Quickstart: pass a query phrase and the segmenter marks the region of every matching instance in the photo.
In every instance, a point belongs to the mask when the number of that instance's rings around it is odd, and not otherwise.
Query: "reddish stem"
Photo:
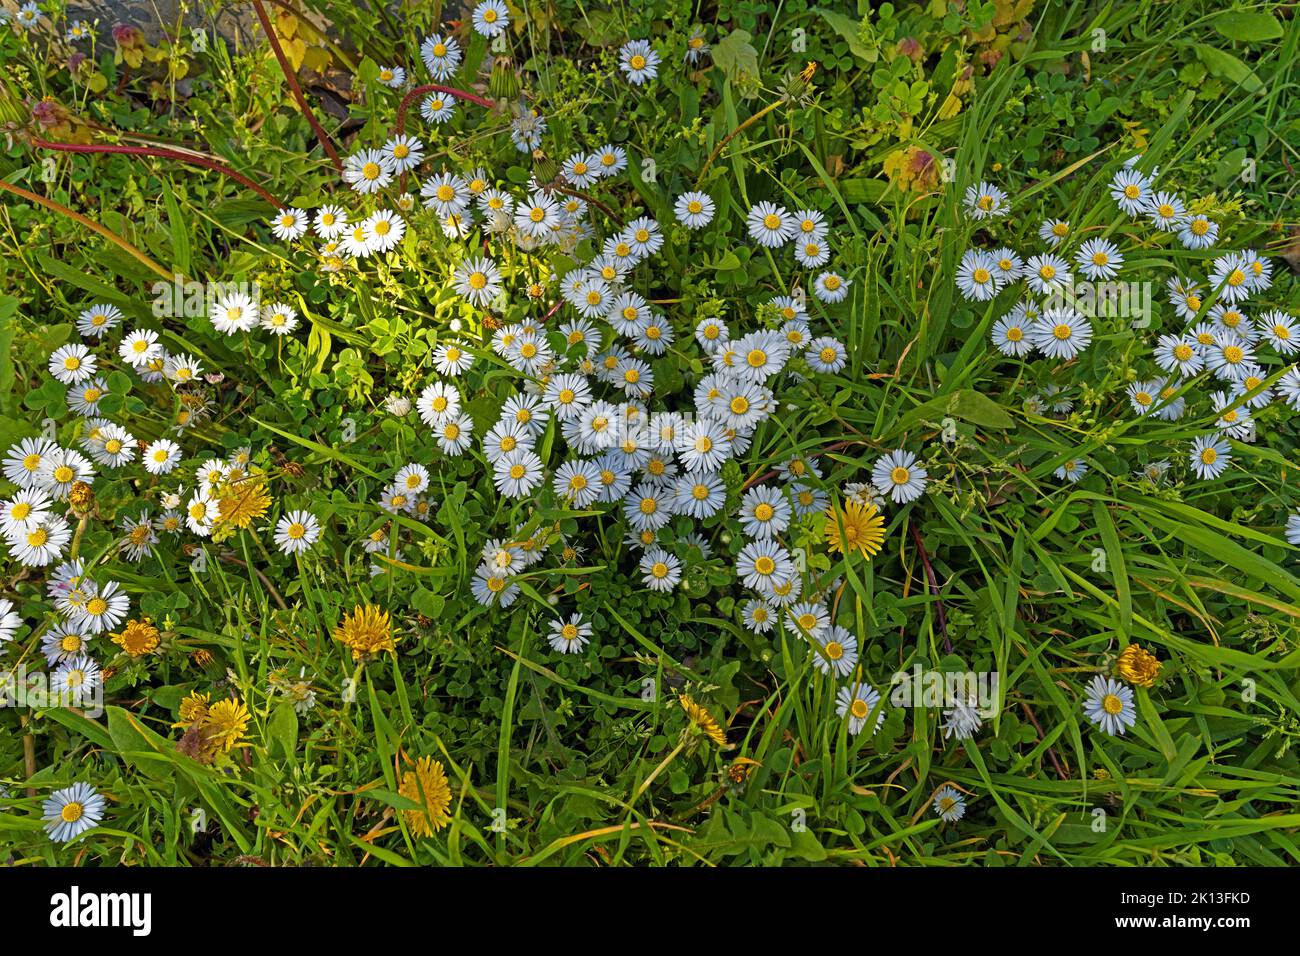
[[[288,84],[302,113],[310,124],[320,144],[337,171],[342,172],[342,164],[338,154],[324,129],[307,103],[296,77],[286,57],[261,0],[252,0],[260,22]]]
[[[162,158],[199,166],[219,173],[254,191],[277,209],[284,208],[284,204],[260,185],[228,167],[202,157],[165,148],[102,144],[79,144],[47,142],[34,136],[29,139],[33,146],[63,152],[102,154],[119,154]]]
[[[469,92],[455,88],[436,84],[425,84],[413,88],[404,96],[399,106],[397,115],[396,130],[398,134],[404,134],[405,128],[406,115],[413,100],[426,93],[439,92],[463,100],[474,103],[488,110],[494,109],[496,105],[493,101]]]
[[[947,628],[946,615],[937,578],[934,571],[924,545],[922,536],[916,524],[909,522],[912,535],[923,563],[930,593],[934,596],[936,603],[936,616],[943,639],[946,653],[952,653],[953,647]]]

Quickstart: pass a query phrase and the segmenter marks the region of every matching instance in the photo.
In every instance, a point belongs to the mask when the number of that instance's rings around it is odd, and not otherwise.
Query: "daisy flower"
[[[1215,435],[1207,435],[1196,438],[1193,442],[1189,455],[1190,465],[1199,479],[1206,480],[1217,478],[1227,467],[1231,459],[1231,447],[1227,441]]]
[[[965,192],[963,204],[970,219],[981,220],[992,217],[1004,217],[1011,209],[1005,192],[989,183],[981,181],[978,185],[968,187]]]
[[[755,634],[762,634],[770,632],[775,624],[777,616],[773,608],[765,601],[758,599],[751,599],[744,606],[742,610],[742,619],[746,628]]]
[[[990,254],[982,250],[970,249],[964,253],[958,267],[956,282],[959,290],[965,299],[973,301],[986,301],[993,298],[1000,290],[1000,278],[995,260]]]
[[[481,308],[485,307],[503,291],[500,272],[494,262],[486,256],[464,260],[453,272],[452,280],[454,290],[472,304]]]
[[[1285,536],[1288,542],[1294,545],[1300,546],[1300,508],[1296,512],[1288,516],[1285,527]]]
[[[308,227],[308,217],[302,210],[295,208],[286,208],[280,210],[272,221],[271,229],[274,236],[283,241],[293,241],[304,235]]]
[[[320,536],[320,527],[317,519],[310,512],[303,510],[291,511],[279,519],[273,539],[283,554],[290,555],[304,553],[314,545]]]
[[[922,467],[916,464],[917,458],[913,453],[900,449],[886,453],[877,459],[872,470],[872,484],[890,497],[896,503],[906,503],[917,499],[924,493],[928,478],[928,472]]]
[[[450,36],[432,35],[423,41],[420,49],[421,57],[432,78],[436,81],[448,79],[459,67],[462,57],[462,53],[458,42]]]
[[[1155,192],[1150,196],[1145,211],[1152,224],[1161,231],[1175,231],[1181,228],[1187,217],[1186,207],[1181,198],[1172,193],[1166,192]]]
[[[473,364],[473,355],[458,341],[440,344],[434,351],[433,360],[436,370],[441,374],[454,377],[466,372]]]
[[[470,447],[473,437],[473,421],[467,414],[446,415],[434,428],[437,444],[444,453],[455,456],[461,455]]]
[[[6,599],[0,599],[0,645],[6,644],[12,640],[23,623],[21,617],[14,611],[12,602]]]
[[[114,629],[125,620],[130,608],[130,599],[121,589],[117,581],[109,581],[102,588],[88,584],[86,591],[87,597],[85,603],[74,609],[69,615],[71,623],[89,634],[100,634]]]
[[[858,735],[865,729],[868,718],[880,702],[881,698],[879,693],[869,685],[856,683],[852,686],[841,687],[837,694],[837,716],[848,717],[848,729],[851,734]],[[884,720],[883,708],[880,709],[874,728],[878,731]]]
[[[681,581],[681,561],[663,548],[654,547],[646,551],[639,563],[643,583],[653,591],[671,591]]]
[[[123,338],[118,348],[118,355],[127,363],[138,369],[144,366],[162,354],[162,348],[158,343],[158,333],[145,329],[139,329],[131,332]]]
[[[342,178],[356,191],[362,194],[373,194],[386,187],[392,182],[395,172],[392,160],[384,151],[375,149],[369,149],[360,151],[348,157],[344,163]]]
[[[1054,476],[1059,479],[1069,481],[1073,483],[1078,481],[1088,472],[1088,464],[1081,459],[1073,458],[1067,460],[1054,471]]]
[[[42,817],[48,837],[55,842],[66,843],[78,837],[99,824],[105,812],[105,800],[90,784],[79,782],[69,787],[55,791],[42,802]]]
[[[1132,689],[1111,678],[1096,674],[1089,685],[1083,707],[1085,715],[1107,735],[1123,735],[1125,730],[1136,723],[1136,709]]]
[[[1030,257],[1025,268],[1025,274],[1028,285],[1034,292],[1045,295],[1057,293],[1073,285],[1073,276],[1066,261],[1054,255],[1044,254]]]
[[[289,305],[280,303],[261,310],[259,318],[260,326],[274,335],[280,336],[288,334],[298,327],[298,320],[296,311]]]
[[[717,471],[732,453],[732,440],[722,423],[709,419],[698,419],[687,424],[679,431],[674,440],[675,449],[683,465],[688,472],[703,471],[709,472]]]
[[[102,675],[98,664],[87,656],[82,655],[64,662],[57,668],[52,677],[50,686],[53,693],[57,694],[60,699],[68,704],[77,705],[93,699],[96,692],[102,684]]]
[[[1155,407],[1159,395],[1161,382],[1155,381],[1140,381],[1132,382],[1128,387],[1127,392],[1130,403],[1136,413],[1141,416],[1145,415]]]
[[[1131,217],[1135,217],[1146,212],[1152,191],[1150,179],[1135,169],[1127,167],[1118,170],[1110,184],[1110,194],[1121,210]]]
[[[79,343],[71,343],[57,349],[49,356],[48,369],[55,379],[64,385],[76,385],[94,376],[97,369],[97,358],[86,346]]]
[[[551,633],[548,640],[553,650],[562,653],[578,653],[589,643],[592,633],[592,625],[584,621],[581,614],[573,613],[567,621],[562,618],[550,622]]]
[[[790,502],[779,487],[765,484],[751,487],[743,495],[739,515],[745,535],[752,538],[772,538],[782,533],[789,525],[792,514]]]
[[[1199,250],[1212,247],[1218,239],[1219,225],[1203,215],[1194,215],[1185,220],[1180,229],[1178,235],[1179,240],[1186,249]]]
[[[1288,356],[1300,351],[1300,332],[1297,328],[1295,319],[1285,312],[1278,309],[1261,314],[1256,320],[1258,331],[1280,355]]]
[[[46,566],[60,559],[72,536],[72,530],[65,519],[57,515],[49,515],[31,527],[24,533],[7,538],[11,557],[24,566],[33,567]]]
[[[421,103],[420,110],[422,116],[426,121],[436,124],[442,124],[448,121],[455,114],[457,101],[452,97],[434,93],[425,98]]]
[[[1204,349],[1204,359],[1206,368],[1215,374],[1218,378],[1234,382],[1240,380],[1248,366],[1256,360],[1253,350],[1242,338],[1225,333],[1214,346]]]
[[[714,201],[705,193],[697,191],[689,191],[680,195],[677,199],[674,206],[674,214],[678,221],[691,230],[703,228],[711,222],[715,214],[716,209]]]
[[[115,306],[108,304],[98,304],[85,309],[79,314],[76,324],[79,333],[85,336],[98,339],[118,324],[122,317],[121,311]]]
[[[1189,377],[1201,371],[1204,366],[1204,356],[1201,348],[1195,340],[1184,336],[1162,335],[1158,341],[1154,356],[1156,363],[1167,372],[1177,372],[1184,377]]]
[[[630,40],[621,47],[619,58],[619,67],[631,84],[638,86],[657,77],[660,57],[646,40]]]
[[[556,202],[543,192],[533,192],[527,203],[521,203],[517,206],[515,214],[515,224],[521,234],[540,240],[549,239],[553,232],[562,225],[562,213]]]
[[[1254,291],[1249,264],[1240,254],[1231,254],[1214,259],[1209,279],[1210,285],[1217,290],[1221,301],[1228,303],[1235,303],[1245,300]]]
[[[1094,238],[1084,242],[1076,254],[1075,260],[1083,274],[1090,280],[1107,280],[1116,277],[1125,259],[1114,243],[1104,238]]]
[[[965,804],[963,795],[951,786],[944,786],[935,796],[933,803],[934,812],[945,822],[952,823],[956,822],[964,816],[965,810]]]
[[[566,502],[571,508],[584,509],[596,502],[601,493],[600,470],[594,462],[580,459],[565,462],[557,468],[552,481],[552,487],[557,497]]]
[[[736,572],[746,586],[764,595],[771,594],[774,586],[789,580],[795,575],[794,564],[786,549],[774,540],[757,540],[744,545],[736,560]]]
[[[388,140],[383,147],[383,152],[388,158],[395,173],[399,174],[413,169],[418,166],[423,159],[423,144],[416,138],[409,135],[399,134]]]
[[[318,236],[325,239],[333,239],[340,235],[348,225],[348,217],[346,212],[342,207],[335,205],[326,205],[317,210],[313,227]]]
[[[848,677],[857,664],[859,657],[858,640],[847,629],[839,625],[832,625],[822,634],[805,627],[809,637],[820,645],[822,653],[813,653],[813,665],[822,674],[831,674],[840,678]],[[795,605],[790,612],[794,613],[807,605]],[[800,624],[803,628],[802,620],[796,617]]]
[[[1023,313],[1012,312],[998,320],[994,325],[991,334],[994,345],[1004,355],[1015,357],[1022,357],[1030,352],[1033,347],[1029,331],[1023,318]]]
[[[142,454],[142,462],[146,470],[153,475],[161,475],[170,473],[176,466],[182,457],[181,449],[177,444],[169,439],[160,439],[146,446]]]
[[[702,520],[717,514],[726,503],[726,485],[716,472],[693,472],[678,478],[673,487],[675,512],[686,515],[696,520]]]
[[[1072,360],[1089,346],[1092,336],[1092,326],[1085,317],[1069,307],[1049,307],[1031,329],[1033,345],[1050,358],[1066,361]]]
[[[748,233],[751,239],[767,248],[776,248],[788,242],[794,234],[796,226],[792,216],[782,207],[767,201],[762,201],[751,207],[746,220]]]
[[[249,296],[238,291],[220,296],[213,305],[208,316],[215,330],[227,335],[250,331],[257,325],[259,317],[259,305]]]
[[[1039,227],[1038,234],[1041,239],[1053,246],[1058,246],[1070,236],[1071,229],[1068,222],[1059,219],[1045,220]]]
[[[813,290],[816,297],[821,301],[827,303],[837,303],[846,298],[851,281],[842,277],[833,271],[825,271],[818,275],[813,284]]]
[[[397,66],[386,66],[379,68],[377,75],[378,81],[386,86],[396,89],[400,88],[406,83],[406,74],[404,68]]]

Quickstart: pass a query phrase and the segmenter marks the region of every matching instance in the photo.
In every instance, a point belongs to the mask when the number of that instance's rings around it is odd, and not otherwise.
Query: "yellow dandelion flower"
[[[171,726],[175,728],[183,728],[202,721],[207,717],[211,695],[195,691],[191,693],[182,700],[179,706],[179,721]]]
[[[725,731],[719,723],[706,708],[695,702],[690,696],[682,694],[678,699],[680,704],[691,722],[707,737],[719,746],[725,746],[727,742]]]
[[[116,644],[132,657],[141,657],[152,653],[158,648],[160,641],[160,632],[153,624],[150,618],[146,617],[139,620],[129,620],[123,630],[119,633],[111,635],[112,642]]]
[[[351,614],[345,616],[333,633],[333,637],[352,651],[353,659],[358,661],[385,651],[393,651],[395,647],[389,614],[372,605],[361,606],[357,605]]]
[[[841,508],[833,505],[827,510],[825,532],[828,548],[831,552],[848,554],[860,552],[869,558],[880,552],[885,537],[884,520],[875,506],[849,500]]]
[[[428,757],[420,757],[412,769],[404,772],[399,789],[400,795],[421,805],[422,809],[403,811],[410,829],[418,836],[427,836],[446,826],[451,821],[447,811],[451,802],[451,791],[442,763]]]
[[[201,722],[200,729],[204,737],[206,746],[213,751],[228,751],[242,743],[250,718],[249,712],[243,702],[235,698],[220,701],[211,705]]]
[[[216,524],[232,526],[244,530],[268,512],[272,504],[265,479],[258,474],[238,475],[232,468],[229,479],[216,490],[219,514]]]
[[[1152,687],[1160,675],[1163,664],[1152,654],[1134,642],[1124,649],[1117,660],[1116,668],[1119,676],[1132,685],[1147,688]]]

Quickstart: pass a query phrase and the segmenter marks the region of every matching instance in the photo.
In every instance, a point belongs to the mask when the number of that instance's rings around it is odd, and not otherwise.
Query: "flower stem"
[[[105,238],[137,259],[165,281],[170,282],[174,280],[173,274],[132,244],[106,227],[58,203],[37,194],[0,180],[0,189],[12,193],[70,218]]]
[[[30,142],[36,147],[64,152],[148,156],[196,165],[219,173],[254,191],[277,209],[284,208],[284,204],[266,189],[250,179],[222,164],[194,154],[163,147],[150,147],[107,144],[78,144],[49,142],[32,136]]]
[[[282,48],[261,0],[251,0],[255,9],[262,27],[300,110],[311,126],[320,144],[336,170],[342,172],[342,164],[337,152],[324,129],[307,103],[301,88]]]

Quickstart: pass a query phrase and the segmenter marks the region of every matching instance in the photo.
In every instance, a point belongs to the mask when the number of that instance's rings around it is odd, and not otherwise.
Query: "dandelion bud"
[[[494,99],[501,101],[511,101],[518,97],[522,86],[520,78],[509,57],[501,56],[495,58],[489,82],[489,91]]]

